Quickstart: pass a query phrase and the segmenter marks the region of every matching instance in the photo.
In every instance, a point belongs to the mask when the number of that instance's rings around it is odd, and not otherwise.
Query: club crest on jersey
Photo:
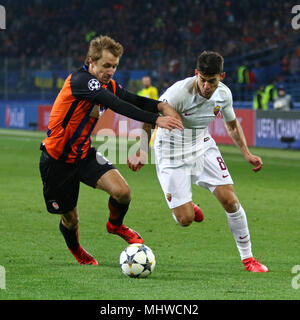
[[[88,83],[88,86],[89,90],[93,91],[95,90],[99,90],[101,86],[100,82],[97,79],[93,78],[94,79],[90,79]]]
[[[52,206],[55,210],[59,210],[59,206],[57,202],[55,201],[52,202]]]
[[[172,194],[168,193],[166,195],[167,200],[170,202],[172,199]]]
[[[214,110],[214,114],[216,117],[219,113],[221,108],[218,104],[217,106],[215,106]]]

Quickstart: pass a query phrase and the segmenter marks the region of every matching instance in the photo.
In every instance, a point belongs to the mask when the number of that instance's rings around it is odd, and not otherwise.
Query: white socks
[[[226,212],[229,227],[233,235],[238,249],[242,260],[254,256],[252,255],[251,246],[250,235],[248,227],[246,215],[244,210],[240,204],[240,207],[238,211],[234,213],[230,213]]]
[[[179,223],[173,211],[172,210],[172,215],[176,223],[179,224]]]

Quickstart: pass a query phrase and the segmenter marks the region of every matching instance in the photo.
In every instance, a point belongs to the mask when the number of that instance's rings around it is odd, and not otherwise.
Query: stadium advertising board
[[[243,129],[247,142],[249,146],[255,146],[255,111],[251,110],[243,109],[236,109],[235,111],[237,119],[238,119]],[[216,117],[209,127],[209,131],[217,143],[222,144],[234,144],[232,140],[229,136],[225,127],[224,121],[222,117]]]
[[[117,114],[110,110],[107,110],[102,116],[100,121],[97,124],[92,134],[97,134],[100,130],[105,129],[111,129],[116,136],[127,136],[127,133],[135,129],[141,128],[141,123],[137,121],[133,120]],[[236,115],[242,126],[249,146],[255,146],[255,113],[253,110],[241,109],[236,109],[235,111]],[[228,135],[225,127],[223,117],[217,117],[209,127],[210,132],[218,144],[233,144],[232,139]],[[126,128],[124,128],[124,121],[127,122]],[[122,126],[118,125],[122,121]],[[122,130],[126,129],[124,133]]]
[[[23,102],[21,103],[17,101],[10,101],[4,102],[0,102],[0,127],[8,128],[21,129],[32,129],[36,128],[37,120],[37,105],[33,102]]]
[[[289,147],[293,148],[298,149],[300,148],[300,111],[256,111],[256,146],[262,147],[277,148],[285,148]],[[287,138],[294,138],[295,142],[288,142]],[[286,139],[286,142],[281,141]]]
[[[255,111],[248,109],[235,109],[236,115],[244,131],[247,142],[249,146],[255,146],[271,148],[285,148],[290,147],[294,149],[300,149],[300,111],[293,110],[289,112],[272,110],[268,111]],[[23,102],[8,100],[10,101],[0,101],[0,127],[31,130],[35,129],[46,131],[52,106],[42,101],[29,101]],[[93,133],[95,135],[100,131],[104,129],[110,129],[114,136],[127,136],[128,132],[141,127],[141,123],[116,114],[112,110],[107,110],[101,117],[101,121],[98,121]],[[210,132],[218,144],[234,144],[228,135],[222,117],[217,117],[212,123],[209,128]],[[295,142],[283,142],[281,138],[294,138]]]
[[[38,108],[38,130],[42,131],[46,131],[48,126],[49,118],[52,107],[51,105],[39,105]]]

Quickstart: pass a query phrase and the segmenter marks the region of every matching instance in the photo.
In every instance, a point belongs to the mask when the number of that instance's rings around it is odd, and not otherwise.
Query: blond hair
[[[96,61],[102,57],[102,54],[103,50],[107,50],[115,56],[120,58],[122,56],[123,52],[123,46],[119,43],[117,42],[113,39],[107,36],[103,36],[101,35],[91,40],[88,51],[85,61],[85,65],[89,65],[89,58],[90,58],[94,61]]]

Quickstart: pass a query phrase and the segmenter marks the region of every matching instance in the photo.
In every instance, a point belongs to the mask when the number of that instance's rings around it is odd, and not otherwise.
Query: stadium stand
[[[178,1],[145,0],[140,1],[128,0],[100,1],[90,0],[63,1],[55,0],[21,1],[1,1],[7,10],[7,29],[0,32],[0,99],[51,99],[55,97],[67,74],[82,64],[90,39],[97,34],[107,34],[124,44],[125,51],[116,76],[121,83],[128,85],[132,76],[138,76],[131,70],[143,70],[152,77],[154,84],[162,91],[166,84],[193,74],[197,55],[204,50],[218,50],[225,58],[226,83],[230,86],[236,99],[242,101],[252,101],[254,91],[262,84],[266,85],[271,81],[284,84],[296,102],[300,102],[299,84],[300,80],[300,59],[299,32],[291,27],[291,1],[254,0],[229,1],[192,0]],[[245,66],[247,72],[244,82],[238,83],[238,71],[241,66]]]

